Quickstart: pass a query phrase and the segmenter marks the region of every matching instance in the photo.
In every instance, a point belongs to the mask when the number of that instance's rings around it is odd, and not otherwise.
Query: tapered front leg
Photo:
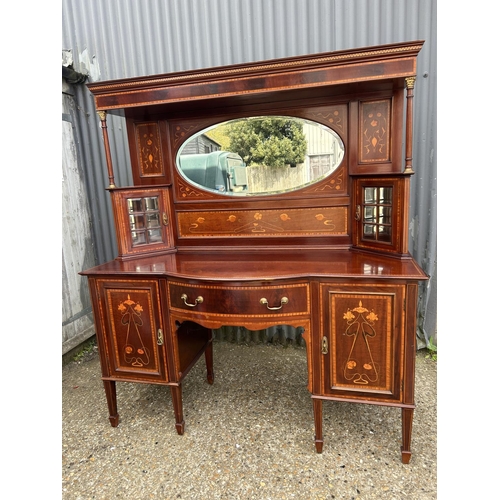
[[[317,453],[322,453],[323,446],[322,423],[322,400],[320,399],[313,398],[313,406],[315,429],[315,445]]]
[[[213,384],[214,380],[213,361],[213,343],[211,340],[205,351],[205,357],[207,373],[207,381],[209,384]]]
[[[409,464],[411,457],[411,453],[410,448],[412,432],[412,426],[414,409],[410,408],[402,408],[402,444],[401,448],[402,458],[402,462],[405,464]]]
[[[175,416],[175,424],[177,432],[181,436],[184,432],[184,424],[182,398],[182,388],[180,384],[177,386],[170,386]]]
[[[109,414],[109,419],[112,427],[117,427],[119,423],[119,415],[117,411],[116,385],[116,381],[103,381],[107,402]]]

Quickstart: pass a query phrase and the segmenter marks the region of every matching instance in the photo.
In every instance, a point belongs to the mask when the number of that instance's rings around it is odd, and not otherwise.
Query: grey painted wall
[[[437,170],[436,139],[436,44],[436,0],[122,0],[63,0],[62,47],[71,51],[75,70],[89,75],[89,82],[162,73],[367,46],[423,39],[425,44],[418,58],[418,74],[415,88],[414,139],[413,167],[417,173],[412,177],[410,224],[410,248],[414,256],[431,278],[421,289],[419,308],[419,336],[421,348],[436,331],[436,289],[437,285],[436,224],[436,174]],[[84,85],[75,85],[76,123],[79,130],[79,145],[90,212],[93,243],[97,262],[101,263],[115,258],[117,251],[110,200],[106,191],[107,175],[101,132],[92,97]],[[108,125],[117,186],[132,185],[124,122],[120,117],[109,116]],[[261,335],[269,337],[276,334],[267,332]]]

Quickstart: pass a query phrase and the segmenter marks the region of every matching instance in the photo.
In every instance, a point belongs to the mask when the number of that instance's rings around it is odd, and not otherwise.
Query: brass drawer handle
[[[278,310],[282,308],[285,303],[286,305],[289,301],[290,300],[286,297],[282,297],[284,298],[281,298],[281,305],[276,307],[269,307],[268,302],[269,301],[265,298],[261,298],[260,301],[261,304],[266,305],[268,310]]]
[[[202,296],[198,296],[195,300],[195,303],[193,304],[188,303],[187,300],[188,297],[187,294],[183,294],[182,293],[181,298],[184,302],[185,305],[191,307],[196,307],[197,305],[198,304],[203,302],[203,300],[204,300]]]

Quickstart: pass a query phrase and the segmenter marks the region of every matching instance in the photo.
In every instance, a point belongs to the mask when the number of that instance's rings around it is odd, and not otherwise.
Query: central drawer
[[[169,308],[172,310],[206,314],[220,317],[243,316],[259,318],[273,316],[299,316],[310,315],[310,300],[309,283],[279,285],[248,286],[202,285],[171,281],[168,285],[168,296]]]

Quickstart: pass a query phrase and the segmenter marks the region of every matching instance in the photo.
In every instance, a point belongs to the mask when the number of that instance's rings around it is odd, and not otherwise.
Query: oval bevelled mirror
[[[205,129],[190,137],[180,148],[176,160],[178,169],[185,179],[196,186],[222,194],[233,196],[251,196],[282,193],[295,190],[320,181],[331,174],[340,164],[344,155],[344,146],[340,137],[331,129],[319,123],[300,118],[281,116],[260,116],[237,119],[217,124]]]

